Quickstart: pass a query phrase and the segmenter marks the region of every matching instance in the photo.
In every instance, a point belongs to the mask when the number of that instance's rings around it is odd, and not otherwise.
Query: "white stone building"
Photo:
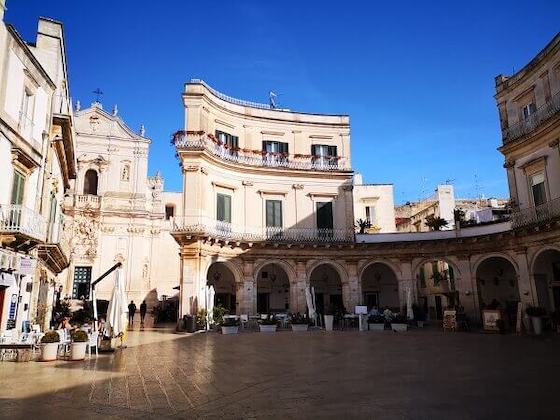
[[[366,233],[388,233],[396,231],[394,201],[393,184],[364,184],[363,179],[361,174],[354,174],[354,181],[353,195],[354,217],[356,219],[367,220],[372,226],[366,230]]]
[[[89,298],[91,282],[118,262],[122,262],[127,298],[138,303],[145,299],[150,306],[162,297],[177,294],[172,288],[178,286],[179,269],[178,246],[169,234],[172,218],[178,214],[182,194],[163,193],[164,180],[159,173],[150,178],[147,174],[150,139],[146,138],[142,126],[137,134],[125,124],[116,111],[109,113],[103,110],[100,103],[94,102],[90,108],[77,111],[75,115],[76,136],[77,178],[65,201],[65,211],[71,219],[72,253],[70,269],[65,286],[66,293],[74,299]],[[109,300],[113,282],[108,278],[96,288],[98,298]]]

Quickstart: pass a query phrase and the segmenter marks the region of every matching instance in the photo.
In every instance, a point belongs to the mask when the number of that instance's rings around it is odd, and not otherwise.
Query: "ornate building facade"
[[[72,253],[70,267],[64,290],[74,299],[89,298],[91,282],[102,274],[117,262],[122,262],[126,293],[129,300],[141,301],[146,299],[151,306],[163,296],[172,296],[177,285],[178,269],[178,248],[169,234],[172,217],[182,194],[163,192],[164,180],[159,173],[152,177],[148,176],[148,153],[150,141],[145,135],[143,126],[138,133],[130,129],[119,116],[116,107],[112,113],[105,112],[100,103],[94,102],[91,107],[75,112],[77,176],[72,188],[66,196],[64,206],[69,219],[68,228],[70,232]],[[97,290],[99,299],[109,299],[113,285],[111,281],[101,282]]]

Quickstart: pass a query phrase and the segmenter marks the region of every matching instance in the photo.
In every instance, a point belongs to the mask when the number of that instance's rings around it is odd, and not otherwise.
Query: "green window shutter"
[[[220,221],[231,223],[231,198],[229,195],[221,194],[217,194],[217,220]]]
[[[328,146],[328,155],[332,157],[335,156],[337,156],[337,146]]]
[[[23,204],[23,200],[25,181],[25,177],[20,172],[14,171],[12,187],[12,195],[11,204],[19,205]]]
[[[313,156],[317,155],[317,145],[311,145],[311,155]]]
[[[265,208],[266,214],[266,227],[283,227],[282,220],[282,200],[266,200]]]
[[[316,204],[317,212],[317,229],[333,229],[333,219],[332,202],[319,202]]]
[[[280,148],[282,153],[284,153],[288,154],[288,143],[280,143],[281,148]]]
[[[232,218],[231,211],[231,196],[227,195],[224,195],[225,200],[224,201],[225,206],[224,219],[225,222],[231,223]]]

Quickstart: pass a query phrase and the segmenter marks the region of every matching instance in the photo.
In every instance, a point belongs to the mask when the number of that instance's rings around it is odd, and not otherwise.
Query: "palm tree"
[[[367,228],[368,230],[371,226],[371,222],[369,220],[359,218],[356,222],[356,228],[358,228],[360,234],[364,234],[366,230]]]
[[[430,215],[426,217],[425,221],[425,225],[431,229],[429,230],[436,231],[440,231],[442,227],[448,226],[448,222],[444,219],[440,217],[435,217],[434,215]]]

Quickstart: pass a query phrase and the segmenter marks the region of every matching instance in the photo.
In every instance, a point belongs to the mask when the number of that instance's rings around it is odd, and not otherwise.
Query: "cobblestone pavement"
[[[128,349],[82,362],[59,361],[55,362],[0,362],[0,418],[92,418],[101,415],[107,418],[310,418],[465,419],[560,418],[559,378],[560,370],[560,337],[536,338],[418,330],[405,333],[348,331],[327,333],[319,331],[303,333],[282,332],[275,334],[244,333],[226,336],[214,334],[177,335],[168,330],[131,331]]]

